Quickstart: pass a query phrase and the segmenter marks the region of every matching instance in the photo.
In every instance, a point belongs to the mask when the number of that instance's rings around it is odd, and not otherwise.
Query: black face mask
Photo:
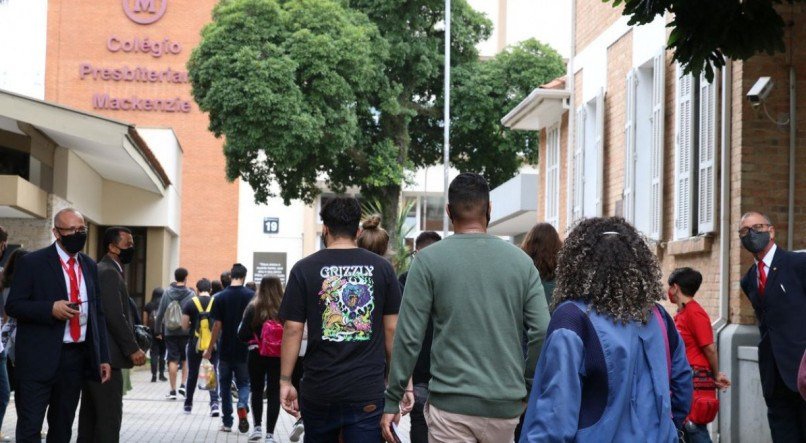
[[[756,254],[764,250],[770,241],[770,232],[761,232],[749,229],[747,234],[743,237],[741,237],[741,242],[744,248],[750,252]]]
[[[134,256],[135,250],[133,246],[127,249],[120,249],[120,253],[118,255],[120,262],[125,265],[130,263]]]
[[[71,235],[61,235],[60,241],[65,250],[70,254],[75,254],[82,250],[86,242],[87,237],[87,233],[81,233],[77,232]]]

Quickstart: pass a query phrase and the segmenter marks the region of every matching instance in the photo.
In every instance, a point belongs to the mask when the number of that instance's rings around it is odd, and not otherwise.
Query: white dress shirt
[[[80,303],[79,308],[80,312],[79,316],[80,328],[81,333],[78,342],[84,342],[86,338],[87,321],[89,310],[86,284],[80,264],[78,254],[75,257],[76,261],[74,266],[79,283],[79,293]],[[66,266],[68,266],[68,261],[71,257],[62,248],[58,242],[55,243],[61,262],[60,267],[62,270],[67,290],[66,297],[70,302],[70,287],[71,287],[69,275],[66,270]],[[65,330],[63,338],[63,343],[74,343],[70,330],[70,319],[65,324]]]

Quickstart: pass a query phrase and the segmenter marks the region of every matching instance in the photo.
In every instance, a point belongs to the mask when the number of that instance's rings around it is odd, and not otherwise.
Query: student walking
[[[161,299],[165,290],[160,287],[156,287],[152,292],[152,299],[144,306],[143,319],[143,323],[147,325],[152,332],[153,336],[149,353],[152,378],[151,383],[157,382],[159,376],[159,381],[167,381],[165,374],[165,357],[166,349],[164,340],[160,334],[163,327],[157,326],[156,319]]]
[[[177,377],[180,366],[182,373],[181,383],[178,391],[181,396],[186,396],[185,386],[188,376],[186,361],[186,348],[190,332],[182,327],[182,306],[185,301],[191,298],[194,294],[186,285],[188,274],[187,269],[179,267],[175,270],[174,275],[176,281],[166,289],[159,306],[157,317],[157,327],[162,329],[164,335],[158,336],[160,338],[164,337],[166,345],[166,360],[168,364],[170,391],[164,398],[171,400],[177,400]]]
[[[204,351],[208,348],[211,342],[213,318],[211,313],[215,298],[210,295],[211,283],[207,278],[203,278],[195,284],[198,295],[186,300],[182,308],[183,315],[182,320],[182,327],[191,331],[186,350],[188,370],[187,391],[183,409],[187,415],[192,412],[194,394],[197,386],[197,380]],[[210,417],[216,417],[220,416],[219,398],[217,389],[209,390]],[[214,350],[211,355],[210,361],[214,367],[218,364],[218,352]]]
[[[479,174],[462,173],[450,183],[447,209],[456,233],[418,252],[407,278],[403,303],[394,343],[382,428],[386,439],[392,441],[391,425],[399,420],[399,405],[416,363],[429,320],[433,321],[434,333],[431,355],[429,399],[424,411],[428,422],[429,442],[471,441],[492,442],[511,441],[520,416],[548,322],[549,314],[539,274],[529,257],[520,248],[486,233],[490,214],[489,185]],[[524,361],[521,344],[525,324],[529,340],[530,356]]]
[[[581,221],[568,236],[559,256],[553,311],[545,344],[539,359],[519,442],[573,441],[582,442],[678,442],[678,433],[689,410],[692,389],[691,371],[686,360],[684,346],[671,318],[656,302],[663,297],[659,262],[636,230],[621,218],[592,218]]]
[[[284,325],[281,364],[281,404],[286,411],[294,415],[301,412],[305,422],[305,441],[336,442],[341,434],[345,442],[377,442],[382,438],[379,421],[384,402],[383,397],[385,369],[390,353],[400,301],[400,288],[391,264],[380,256],[355,246],[361,212],[357,199],[338,197],[325,204],[320,214],[324,224],[323,233],[326,247],[300,261],[292,268],[280,310]],[[296,388],[292,384],[292,375],[298,358],[305,322],[309,330],[309,341],[304,363],[304,373],[298,401]]]
[[[690,443],[708,443],[712,441],[708,432],[706,425],[714,420],[719,408],[719,402],[717,398],[717,389],[727,389],[731,384],[726,375],[718,370],[718,357],[710,318],[707,313],[694,298],[702,282],[702,274],[691,268],[686,267],[675,269],[668,278],[668,299],[677,305],[678,309],[674,319],[676,327],[682,338],[685,345],[687,360],[693,372],[693,383],[694,389],[691,407],[683,428],[685,440]]]
[[[232,397],[230,391],[232,382],[234,377],[238,393],[237,413],[238,419],[238,429],[242,434],[249,431],[248,414],[249,392],[250,387],[247,363],[248,346],[238,340],[237,330],[244,316],[244,311],[254,296],[254,292],[244,286],[247,270],[241,263],[234,263],[230,273],[232,279],[230,285],[215,296],[212,313],[215,322],[212,331],[211,342],[204,354],[204,358],[210,359],[217,345],[219,353],[218,374],[219,388],[219,393],[222,409],[222,425],[219,431],[226,432],[231,432],[233,424],[233,416]]]
[[[265,443],[275,443],[274,433],[280,410],[279,394],[280,390],[280,351],[283,327],[279,319],[279,310],[283,293],[282,283],[277,276],[267,276],[262,278],[258,292],[245,310],[243,319],[238,330],[238,336],[241,341],[249,344],[249,351],[247,363],[250,377],[252,414],[254,427],[248,441],[260,441],[263,437],[262,417],[263,407],[263,394],[265,389],[267,402]]]

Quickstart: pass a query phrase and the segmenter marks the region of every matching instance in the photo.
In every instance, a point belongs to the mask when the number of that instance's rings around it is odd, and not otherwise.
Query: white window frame
[[[560,186],[560,122],[546,129],[546,161],[545,196],[545,221],[558,229],[559,227],[559,208]]]
[[[677,63],[676,68],[675,125],[675,219],[674,240],[687,238],[692,235],[694,226],[693,211],[694,202],[693,197],[695,133],[695,87],[696,83],[691,74],[684,74],[681,66]]]
[[[632,224],[635,224],[635,174],[637,157],[636,152],[636,113],[637,77],[636,69],[634,68],[628,72],[626,80],[626,92],[625,125],[624,133],[625,139],[625,154],[624,187],[622,196],[623,206],[623,217]]]
[[[604,90],[600,88],[595,98],[579,107],[576,112],[574,150],[573,154],[571,202],[571,222],[573,223],[583,218],[602,216],[603,212],[603,192],[604,158],[603,146],[604,140]],[[586,191],[590,191],[593,186],[593,210],[586,210]],[[590,112],[594,115],[592,134],[586,134],[587,128],[586,120]],[[593,164],[594,171],[586,171],[585,164],[590,155],[594,157]]]
[[[716,74],[712,82],[708,82],[704,75],[700,75],[698,126],[699,130],[698,151],[698,233],[704,234],[716,231],[716,202],[717,170],[716,153],[718,148],[717,141],[718,116],[717,107],[717,93],[719,82]]]
[[[659,241],[662,237],[663,232],[664,166],[665,91],[665,72],[666,68],[665,57],[666,48],[661,48],[660,53],[653,58],[653,82],[652,109],[651,162],[652,173],[651,180],[651,225],[649,237],[654,240]]]

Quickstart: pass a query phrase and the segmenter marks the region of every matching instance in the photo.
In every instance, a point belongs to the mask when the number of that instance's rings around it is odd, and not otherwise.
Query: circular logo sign
[[[146,25],[154,23],[162,18],[165,13],[167,8],[168,0],[122,0],[123,9],[127,17],[134,22],[139,24]]]

